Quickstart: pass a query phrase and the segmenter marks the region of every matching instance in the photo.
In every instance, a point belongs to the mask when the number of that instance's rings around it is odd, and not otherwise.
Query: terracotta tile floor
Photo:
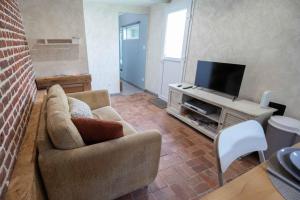
[[[158,175],[154,182],[147,187],[138,190],[122,197],[118,200],[138,200],[142,199],[157,200],[172,200],[199,199],[204,195],[212,191],[218,187],[214,152],[212,140],[201,134],[175,118],[167,114],[165,110],[160,109],[149,103],[149,100],[154,97],[147,93],[140,93],[128,96],[112,96],[112,105],[120,114],[124,119],[130,123],[139,131],[150,129],[159,129],[162,135],[162,148]],[[258,164],[256,155],[250,155],[235,162],[225,174],[226,180],[231,180],[236,177],[252,168]]]

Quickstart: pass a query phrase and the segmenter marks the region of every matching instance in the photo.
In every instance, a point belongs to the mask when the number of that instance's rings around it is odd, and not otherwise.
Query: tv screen
[[[197,69],[195,81],[196,86],[210,89],[231,95],[237,97],[238,97],[242,81],[245,68],[245,65],[234,64],[214,62],[204,61],[198,61],[197,65]]]

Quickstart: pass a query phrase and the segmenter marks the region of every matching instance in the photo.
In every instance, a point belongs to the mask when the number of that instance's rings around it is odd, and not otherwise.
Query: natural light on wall
[[[182,56],[182,51],[185,28],[187,10],[186,9],[174,12],[168,14],[167,21],[166,31],[165,35],[164,56],[168,58],[176,58],[180,59]]]

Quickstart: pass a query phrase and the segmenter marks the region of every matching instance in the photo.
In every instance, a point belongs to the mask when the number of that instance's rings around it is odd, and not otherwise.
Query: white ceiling
[[[171,1],[169,0],[92,0],[94,1],[106,3],[115,4],[129,5],[136,6],[148,6],[158,3],[166,3]]]

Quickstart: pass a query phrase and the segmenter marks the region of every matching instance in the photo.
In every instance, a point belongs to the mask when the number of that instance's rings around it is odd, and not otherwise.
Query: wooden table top
[[[259,199],[268,200],[284,200],[284,199],[272,184],[268,176],[266,169],[266,165],[267,164],[263,163],[244,174],[235,179],[229,183],[210,193],[202,198],[204,200],[254,200],[252,199],[261,200]],[[300,142],[294,146],[300,148]]]

